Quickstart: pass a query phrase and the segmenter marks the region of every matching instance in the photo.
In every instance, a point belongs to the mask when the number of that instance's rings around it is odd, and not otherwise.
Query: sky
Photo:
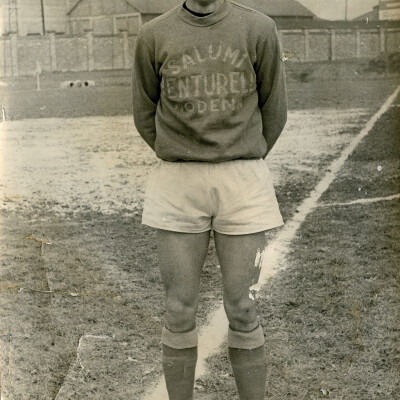
[[[345,8],[346,0],[296,0],[303,5],[319,17],[324,19],[335,20],[341,20],[345,19]],[[352,19],[362,14],[372,11],[372,8],[379,3],[379,0],[347,0],[348,6],[348,18]]]

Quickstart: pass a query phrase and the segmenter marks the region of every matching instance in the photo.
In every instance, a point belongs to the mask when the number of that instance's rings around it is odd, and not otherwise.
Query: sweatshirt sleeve
[[[269,25],[269,29],[264,34],[257,47],[257,57],[256,66],[257,86],[259,98],[259,107],[261,111],[263,130],[263,135],[267,142],[267,151],[263,158],[269,153],[280,135],[285,125],[287,118],[287,93],[284,63],[281,59],[282,56],[276,24],[273,22]]]
[[[160,92],[160,83],[156,72],[155,65],[154,49],[147,43],[149,41],[144,32],[140,30],[138,34],[135,46],[132,79],[133,101],[133,114],[135,125],[139,133],[151,148],[154,150],[156,134],[155,119],[156,110]]]

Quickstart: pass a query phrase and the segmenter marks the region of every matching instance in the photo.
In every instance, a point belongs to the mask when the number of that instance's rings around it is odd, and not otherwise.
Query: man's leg
[[[258,282],[262,261],[263,251],[265,247],[265,232],[246,235],[223,235],[215,232],[215,242],[223,279],[224,291],[224,305],[229,322],[228,345],[230,358],[240,399],[245,400],[265,400],[266,374],[266,363],[263,331],[259,323],[254,298],[255,294],[250,291],[250,287]]]
[[[191,400],[193,396],[193,391],[197,353],[196,315],[199,298],[199,288],[200,276],[209,244],[210,232],[195,234],[180,233],[162,230],[158,230],[158,252],[159,264],[166,293],[166,311],[165,326],[162,333],[163,351],[163,369],[170,400]]]

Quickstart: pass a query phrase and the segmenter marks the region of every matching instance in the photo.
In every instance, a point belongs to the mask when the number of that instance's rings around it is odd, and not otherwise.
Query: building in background
[[[141,24],[146,22],[180,4],[184,0],[1,0],[0,7],[0,34],[18,33],[19,36],[36,35],[51,32],[81,35],[90,30],[97,34],[117,34],[121,31],[126,31],[135,34]],[[314,20],[314,14],[294,0],[236,0],[242,4],[254,8],[270,16],[278,21],[285,20]]]
[[[0,4],[0,36],[9,33],[18,33],[19,29],[18,28],[18,9],[17,0],[3,0]]]
[[[68,0],[1,0],[0,11],[0,34],[16,33],[21,36],[43,34],[43,32],[50,32],[65,33],[67,29],[67,20]]]
[[[371,21],[388,20],[395,20],[400,21],[400,0],[380,0],[379,4],[373,8],[373,10],[358,17],[354,20],[367,20]]]
[[[86,30],[91,30],[96,34],[117,34],[122,30],[135,34],[141,24],[146,22],[182,3],[183,0],[79,0],[68,13],[69,23],[69,30],[71,34],[83,34]],[[293,0],[238,0],[239,3],[256,9],[270,16],[278,21],[284,19],[304,19],[309,20],[314,18],[314,14],[297,2]]]
[[[4,34],[0,39],[0,77],[11,77],[35,75],[39,65],[42,73],[53,72],[109,70],[131,70],[137,31],[142,24],[183,2],[183,0],[0,0],[1,21],[0,26]],[[382,2],[374,11],[376,16],[370,17],[372,23],[366,23],[364,15],[361,21],[329,21],[320,19],[293,0],[236,0],[243,4],[257,9],[275,19],[284,51],[293,62],[303,62],[372,59],[399,52],[400,20],[389,20],[379,21],[379,17],[384,18],[396,18],[399,0]]]
[[[379,20],[400,20],[400,1],[392,0],[381,0],[379,6]]]
[[[171,9],[181,2],[181,0],[78,0],[68,13],[69,33],[76,35],[83,34],[89,30],[93,31],[94,34],[117,34],[123,31],[127,31],[132,34],[136,34],[140,25]]]
[[[294,0],[236,0],[237,2],[249,7],[253,8],[268,15],[272,18],[277,22],[283,21],[287,22],[292,21],[309,21],[315,19],[315,15],[309,10],[298,2]]]

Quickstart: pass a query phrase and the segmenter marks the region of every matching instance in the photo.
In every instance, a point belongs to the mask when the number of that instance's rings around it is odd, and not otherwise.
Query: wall
[[[60,37],[58,38],[54,37],[55,47],[55,71],[80,71],[89,69],[88,55],[89,49],[87,38],[77,37]],[[46,71],[52,71],[51,69]]]
[[[84,36],[77,37],[62,35],[57,35],[53,33],[43,36],[18,37],[17,35],[11,35],[0,37],[0,77],[34,75],[36,71],[38,62],[43,72],[88,71],[95,70],[130,69],[132,64],[132,55],[136,37],[125,32],[120,35],[95,35],[91,32]]]
[[[44,36],[37,36],[19,37],[15,34],[0,37],[0,76],[18,76],[35,74],[37,61],[44,72],[65,71],[81,71],[123,69],[131,69],[133,52],[136,36],[123,32],[119,35],[97,35],[90,31],[85,35],[80,37],[76,37],[51,33]],[[291,61],[323,61],[327,60],[372,59],[384,52],[388,54],[400,51],[400,26],[372,27],[368,29],[361,29],[356,26],[351,28],[339,26],[322,29],[321,28],[287,29],[280,27],[279,32],[284,49]]]
[[[365,30],[357,29],[304,29],[290,30],[282,29],[279,31],[284,50],[289,53],[292,61],[313,61],[336,60],[346,60],[362,58],[367,59],[375,58],[386,51],[388,54],[395,53],[400,51],[400,28],[382,28]]]

